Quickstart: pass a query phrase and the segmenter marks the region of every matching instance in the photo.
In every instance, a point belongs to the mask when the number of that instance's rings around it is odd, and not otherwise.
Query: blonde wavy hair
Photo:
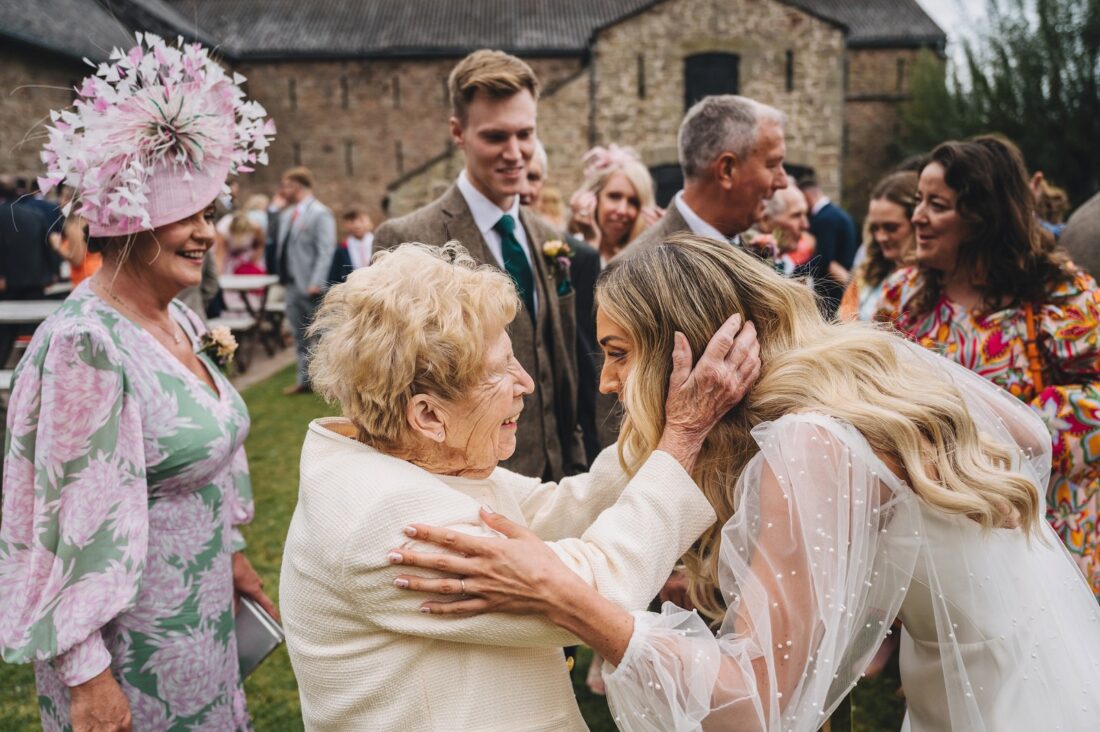
[[[899,358],[897,336],[866,323],[828,323],[820,316],[812,292],[803,285],[783,278],[758,259],[735,248],[693,235],[678,235],[645,252],[613,262],[597,283],[597,306],[628,333],[634,343],[633,366],[625,382],[623,398],[626,411],[619,438],[619,457],[628,473],[633,474],[655,448],[662,433],[674,331],[684,332],[697,359],[718,327],[733,313],[740,313],[757,327],[762,367],[760,377],[742,403],[728,413],[707,437],[692,474],[719,517],[684,557],[690,580],[690,595],[697,608],[714,621],[725,612],[715,594],[721,529],[736,509],[734,491],[740,473],[759,449],[749,432],[754,426],[800,410],[820,413],[851,423],[878,453],[894,458],[908,475],[908,483],[921,499],[938,510],[970,517],[985,528],[1016,524],[1030,532],[1037,520],[1040,501],[1036,486],[1010,468],[1015,451],[981,436],[967,412],[959,390],[920,365]]]
[[[586,166],[585,178],[573,196],[574,200],[587,193],[595,197],[597,206],[592,212],[593,226],[598,219],[599,196],[603,188],[612,176],[620,173],[624,175],[633,188],[639,200],[638,216],[626,238],[619,246],[624,247],[636,238],[647,226],[642,210],[656,206],[654,183],[648,168],[632,153],[624,153],[616,156],[605,165]],[[568,225],[569,232],[588,237],[590,232],[572,216]]]
[[[333,286],[324,298],[309,332],[319,338],[309,367],[313,389],[330,403],[339,403],[344,416],[355,425],[362,441],[390,454],[408,448],[411,430],[406,419],[406,407],[414,394],[429,393],[453,402],[484,377],[486,336],[504,328],[518,313],[519,303],[512,280],[495,268],[480,265],[455,241],[440,248],[412,242],[378,254],[370,266],[353,271],[344,283]]]

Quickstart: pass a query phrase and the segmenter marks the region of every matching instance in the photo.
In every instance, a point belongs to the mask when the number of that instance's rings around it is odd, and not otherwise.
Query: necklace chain
[[[141,314],[121,300],[114,292],[99,282],[94,282],[97,288],[109,296],[112,301],[140,319],[153,325],[167,336],[173,340],[176,345],[182,344],[182,340],[179,334],[179,325],[169,316],[170,322],[177,326],[174,332],[169,330],[159,323]]]

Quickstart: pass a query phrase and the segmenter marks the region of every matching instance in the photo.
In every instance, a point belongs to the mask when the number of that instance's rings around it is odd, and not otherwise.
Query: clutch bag
[[[279,624],[256,602],[246,597],[241,597],[239,608],[236,618],[236,637],[241,680],[246,677],[284,641],[285,636]]]

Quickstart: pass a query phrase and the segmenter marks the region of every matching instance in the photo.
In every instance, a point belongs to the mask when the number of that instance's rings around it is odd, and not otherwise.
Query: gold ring
[[[464,579],[460,579],[460,582],[461,594],[465,595],[466,593],[464,582]]]

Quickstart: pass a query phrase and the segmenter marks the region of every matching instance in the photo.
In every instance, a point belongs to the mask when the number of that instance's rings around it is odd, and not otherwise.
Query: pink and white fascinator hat
[[[51,112],[52,126],[47,127],[49,137],[41,155],[48,173],[37,180],[43,193],[62,183],[74,187],[74,198],[64,212],[67,216],[72,209],[87,220],[91,237],[124,236],[162,226],[191,216],[209,204],[226,186],[227,175],[253,170],[254,165],[268,163],[267,149],[276,130],[261,104],[246,100],[240,85],[246,79],[235,72],[231,78],[200,44],[184,44],[181,37],[173,47],[154,34],[136,33],[138,45],[126,52],[114,48],[107,63],[99,64],[95,74],[82,80],[73,109]]]
[[[641,163],[641,159],[637,152],[631,147],[619,146],[613,143],[607,147],[597,146],[587,151],[582,158],[583,174],[587,178],[597,175],[613,167],[620,167],[631,162]]]

